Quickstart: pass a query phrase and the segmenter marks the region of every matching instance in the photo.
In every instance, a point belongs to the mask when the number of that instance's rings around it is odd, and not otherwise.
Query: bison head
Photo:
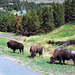
[[[9,49],[9,42],[7,42],[7,45]]]
[[[50,63],[53,64],[55,63],[56,59],[57,58],[53,56],[51,57],[50,58]]]
[[[31,56],[33,59],[36,55],[36,53],[32,52],[31,51]]]

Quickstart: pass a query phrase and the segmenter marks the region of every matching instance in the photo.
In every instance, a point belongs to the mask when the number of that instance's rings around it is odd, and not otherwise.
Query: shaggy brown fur
[[[57,48],[57,50],[56,48],[52,57],[50,57],[50,62],[51,64],[55,63],[56,60],[59,60],[60,65],[63,60],[63,64],[65,64],[65,60],[69,60],[72,59],[74,63],[75,66],[75,51],[72,51],[67,49],[61,48]]]
[[[32,57],[34,58],[35,57],[38,52],[40,57],[41,54],[42,56],[43,47],[39,46],[41,45],[36,45],[32,44],[30,48],[30,52]]]

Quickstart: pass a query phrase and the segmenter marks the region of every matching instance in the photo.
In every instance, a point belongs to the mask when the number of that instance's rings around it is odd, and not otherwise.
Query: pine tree
[[[22,22],[23,27],[24,31],[28,31],[30,35],[31,32],[31,34],[35,34],[39,32],[40,24],[38,16],[36,11],[35,10],[35,9],[34,9],[29,12],[28,10],[27,14],[23,15]]]
[[[58,27],[64,24],[65,23],[64,19],[65,21],[64,16],[65,16],[64,13],[64,9],[63,5],[62,5],[58,3],[56,4],[57,3],[53,3],[53,7],[54,9],[53,13],[54,17],[54,21],[55,27]]]
[[[61,4],[61,9],[62,10],[61,13],[62,11],[61,16],[62,25],[65,24],[65,9],[64,4]]]
[[[62,4],[57,3],[57,12],[59,17],[58,21],[59,20],[58,24],[59,22],[58,27],[64,24],[64,15],[65,17],[64,12],[63,8],[64,8],[62,5]]]
[[[66,0],[65,3],[65,22],[74,21],[75,19],[75,0]]]
[[[3,32],[7,32],[8,20],[8,18],[6,14],[2,19],[2,21],[0,25],[0,30]]]
[[[71,8],[72,14],[71,12],[72,17],[71,15],[71,21],[75,21],[75,0],[72,0],[71,4]]]
[[[42,9],[39,8],[37,11],[37,14],[39,18],[40,23],[40,27],[39,31],[42,32],[41,28],[43,27],[41,26],[43,22],[42,15]]]
[[[15,18],[14,14],[12,14],[2,11],[0,11],[0,31],[7,32],[14,32],[14,23],[13,25]]]
[[[50,31],[54,29],[55,28],[53,15],[53,9],[52,5],[49,6],[50,18]]]
[[[30,15],[30,11],[28,10],[26,14],[23,15],[22,20],[22,25],[24,30],[23,33],[26,31],[27,31],[31,30],[29,28],[29,23]]]
[[[8,23],[9,21],[7,28],[7,32],[15,32],[15,28],[14,30],[15,26],[14,25],[15,15],[14,14],[10,14],[8,17]]]
[[[65,0],[65,22],[69,22],[71,19],[71,7],[70,9],[71,4],[70,0]]]
[[[32,9],[30,15],[30,25],[29,23],[30,27],[29,25],[31,31],[37,33],[39,31],[40,25],[39,18],[36,11],[34,10],[36,9]]]
[[[42,30],[46,31],[44,32],[49,32],[50,30],[50,26],[51,28],[50,23],[50,14],[49,7],[48,6],[44,6],[42,10],[42,16],[43,22],[41,26],[42,26]]]
[[[54,24],[56,28],[59,24],[59,16],[57,10],[57,6],[55,2],[54,1],[52,5],[53,7],[53,11],[54,23]]]

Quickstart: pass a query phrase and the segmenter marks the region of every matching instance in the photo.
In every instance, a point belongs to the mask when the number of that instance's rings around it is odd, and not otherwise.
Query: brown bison
[[[36,45],[32,44],[30,48],[31,57],[35,58],[33,57],[35,57],[38,52],[40,57],[41,54],[42,56],[43,47],[39,46],[41,45]]]
[[[20,54],[22,50],[22,55],[24,52],[23,48],[24,49],[23,43],[22,45],[21,43],[11,40],[8,42],[7,43],[8,48],[11,48],[15,54],[15,50],[18,49],[20,50]]]
[[[75,51],[73,51],[66,49],[61,48],[57,48],[57,50],[56,48],[52,57],[50,57],[50,63],[53,64],[54,64],[56,60],[59,60],[60,65],[63,60],[63,64],[65,64],[65,60],[69,60],[72,59],[74,63],[75,66]]]

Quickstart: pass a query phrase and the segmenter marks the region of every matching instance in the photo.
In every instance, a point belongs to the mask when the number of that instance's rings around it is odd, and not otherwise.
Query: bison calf
[[[74,63],[75,66],[75,51],[73,51],[66,49],[61,48],[57,48],[57,50],[56,48],[52,57],[50,57],[50,63],[53,64],[54,64],[56,60],[59,60],[60,65],[63,60],[63,64],[65,64],[65,60],[69,60],[72,59]]]
[[[18,49],[20,50],[20,54],[22,50],[22,55],[24,52],[23,48],[24,49],[23,43],[22,45],[21,43],[11,40],[8,42],[7,43],[8,48],[11,48],[15,54],[15,50]]]
[[[43,47],[39,46],[41,45],[36,45],[32,44],[30,48],[31,57],[35,58],[33,57],[35,57],[38,52],[40,57],[41,54],[42,56]]]

